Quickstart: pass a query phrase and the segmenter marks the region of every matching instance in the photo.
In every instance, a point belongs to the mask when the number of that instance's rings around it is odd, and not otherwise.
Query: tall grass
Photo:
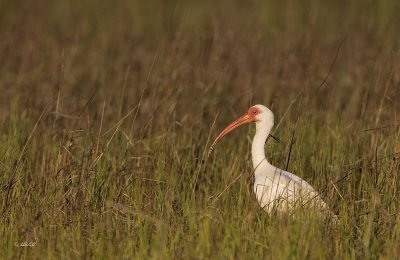
[[[399,179],[400,142],[399,113],[400,109],[399,18],[400,4],[396,1],[231,1],[90,1],[70,2],[41,0],[34,3],[22,1],[0,1],[0,116],[1,258],[215,258],[219,259],[290,258],[395,258],[400,254]],[[269,215],[261,210],[252,191],[252,168],[250,162],[250,147],[254,125],[238,130],[223,141],[210,159],[205,158],[210,139],[231,120],[257,102],[270,107],[276,115],[274,133],[284,144],[269,141],[266,145],[268,158],[276,166],[285,168],[311,183],[339,215],[340,224],[334,225],[306,212],[293,217]],[[339,55],[330,74],[330,66],[340,45]],[[318,87],[329,73],[326,83]]]

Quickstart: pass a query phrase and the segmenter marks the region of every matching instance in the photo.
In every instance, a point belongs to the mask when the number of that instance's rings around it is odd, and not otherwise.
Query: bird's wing
[[[293,187],[297,189],[301,189],[302,191],[306,191],[311,193],[315,192],[314,188],[307,182],[299,177],[291,173],[278,168],[276,168],[275,179],[272,181],[280,184],[278,185],[287,185],[289,189],[289,187]]]
[[[277,172],[276,173],[275,178],[278,179],[279,183],[276,183],[280,186],[285,185],[286,189],[290,191],[295,193],[299,191],[302,193],[302,198],[308,198],[306,204],[311,202],[316,205],[318,205],[322,208],[328,208],[325,202],[309,183],[297,176],[291,173],[277,168]]]

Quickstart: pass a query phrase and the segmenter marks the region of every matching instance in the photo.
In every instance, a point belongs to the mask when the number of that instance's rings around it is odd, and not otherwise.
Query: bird
[[[271,130],[274,125],[274,115],[272,111],[265,106],[258,104],[249,108],[246,114],[238,118],[230,124],[216,137],[209,150],[208,155],[209,158],[218,143],[222,140],[225,135],[244,124],[254,122],[256,126],[256,132],[252,142],[251,155],[252,153],[252,163],[254,171],[254,184],[253,189],[259,204],[268,213],[276,212],[280,213],[284,212],[288,212],[298,207],[317,208],[320,212],[325,211],[333,214],[321,196],[308,182],[297,176],[287,171],[278,168],[274,166],[266,159],[264,147],[267,139],[270,135]]]

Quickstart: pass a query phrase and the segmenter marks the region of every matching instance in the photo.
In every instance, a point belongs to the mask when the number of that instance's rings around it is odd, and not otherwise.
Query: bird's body
[[[327,208],[324,202],[320,197],[318,193],[305,181],[293,174],[273,166],[266,161],[255,171],[254,192],[261,207],[266,211],[271,212],[275,210],[280,211],[287,211],[296,207],[297,206],[302,207],[317,206],[323,208]]]
[[[274,118],[273,114],[269,109],[262,105],[257,105],[250,108],[248,113],[236,120],[221,132],[214,142],[210,149],[209,155],[218,142],[229,132],[241,125],[248,122],[256,122],[256,133],[253,139],[252,146],[252,160],[255,178],[254,187],[254,192],[261,207],[268,212],[277,211],[282,212],[286,212],[296,207],[314,206],[320,209],[327,209],[327,206],[318,193],[314,190],[312,186],[298,176],[278,168],[269,163],[265,156],[264,146],[267,139],[274,124]]]

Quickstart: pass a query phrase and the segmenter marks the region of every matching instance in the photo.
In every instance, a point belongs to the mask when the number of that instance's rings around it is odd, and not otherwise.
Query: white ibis
[[[261,207],[268,212],[276,211],[281,212],[286,212],[298,206],[307,206],[307,208],[312,205],[322,210],[330,211],[318,193],[306,181],[295,175],[286,171],[280,169],[270,164],[265,156],[264,146],[267,139],[274,124],[274,115],[268,108],[262,105],[256,105],[249,108],[248,112],[234,121],[229,125],[217,136],[210,149],[208,155],[210,155],[219,141],[227,134],[241,125],[251,122],[255,122],[256,126],[256,132],[252,144],[252,162],[255,176],[254,189],[255,194]]]

